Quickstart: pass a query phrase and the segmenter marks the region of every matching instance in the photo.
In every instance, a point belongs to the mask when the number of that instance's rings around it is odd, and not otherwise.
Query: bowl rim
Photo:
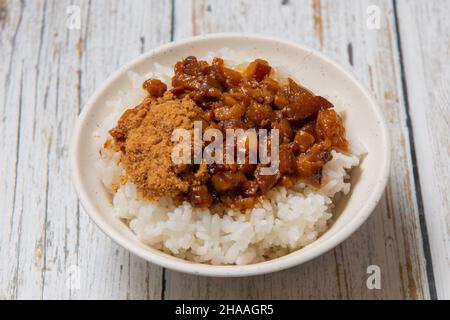
[[[384,191],[389,177],[391,150],[388,130],[385,118],[379,106],[368,89],[355,77],[353,73],[322,53],[310,47],[288,40],[266,35],[247,33],[215,33],[186,38],[160,46],[141,55],[124,65],[107,78],[88,100],[77,118],[72,135],[69,155],[72,181],[78,196],[81,205],[98,227],[108,236],[118,244],[139,257],[162,267],[189,274],[220,277],[236,277],[265,274],[286,269],[303,263],[313,259],[325,253],[340,244],[358,229],[368,218],[374,210]],[[159,255],[138,246],[122,235],[104,220],[91,201],[90,201],[81,179],[82,174],[78,161],[79,156],[78,152],[82,126],[85,121],[90,110],[95,106],[95,102],[109,86],[127,71],[155,54],[174,48],[213,39],[231,39],[244,38],[266,41],[310,52],[332,66],[345,75],[352,84],[356,88],[370,101],[371,106],[378,119],[381,130],[380,139],[385,146],[384,156],[380,161],[381,170],[382,174],[369,197],[356,217],[350,220],[348,224],[325,241],[319,244],[314,250],[304,251],[300,249],[289,254],[269,261],[246,265],[212,265],[193,262],[173,257],[167,254]]]

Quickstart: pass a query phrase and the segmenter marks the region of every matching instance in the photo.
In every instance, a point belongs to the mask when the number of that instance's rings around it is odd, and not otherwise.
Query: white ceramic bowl
[[[264,36],[243,34],[216,34],[196,37],[168,44],[142,55],[119,70],[107,80],[88,102],[82,112],[75,127],[71,150],[71,164],[73,181],[83,208],[103,231],[119,244],[147,261],[178,271],[195,274],[213,276],[242,276],[268,273],[291,267],[315,258],[336,246],[349,236],[368,218],[382,195],[389,174],[390,150],[387,127],[379,107],[366,89],[346,70],[319,52],[295,43]],[[113,216],[111,198],[104,188],[93,165],[99,155],[93,140],[93,132],[97,125],[106,115],[105,101],[117,99],[117,92],[130,87],[127,71],[131,69],[142,75],[150,71],[155,61],[164,65],[172,65],[178,60],[189,55],[204,56],[211,51],[216,51],[224,47],[245,54],[245,59],[259,57],[268,60],[271,65],[285,67],[294,78],[317,94],[327,96],[335,103],[337,98],[342,104],[345,112],[347,132],[356,136],[366,149],[368,153],[358,169],[352,171],[352,187],[350,195],[341,200],[337,207],[337,218],[328,231],[312,244],[285,256],[266,262],[241,266],[217,266],[195,263],[176,258],[142,244],[127,226]]]

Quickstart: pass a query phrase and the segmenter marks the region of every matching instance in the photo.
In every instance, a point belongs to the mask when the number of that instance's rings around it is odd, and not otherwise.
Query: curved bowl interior
[[[272,272],[290,267],[311,259],[329,250],[341,242],[357,229],[369,216],[381,196],[386,183],[389,167],[389,143],[385,122],[378,107],[367,91],[346,71],[334,62],[315,51],[290,42],[261,36],[230,34],[215,35],[198,37],[167,45],[144,55],[122,68],[111,77],[88,102],[79,118],[74,134],[71,155],[73,180],[81,202],[84,208],[100,228],[114,240],[132,252],[149,261],[178,271],[213,276],[240,276]],[[93,132],[101,121],[109,112],[104,102],[117,99],[119,90],[125,90],[132,87],[126,72],[132,70],[140,74],[144,74],[152,70],[154,61],[164,65],[172,65],[181,58],[190,55],[201,57],[225,47],[235,52],[237,61],[248,61],[253,58],[262,58],[268,60],[272,66],[287,69],[292,77],[317,94],[326,96],[344,111],[347,132],[356,137],[368,152],[352,179],[353,184],[350,195],[342,199],[338,206],[340,212],[329,230],[316,241],[302,249],[285,256],[270,261],[244,266],[214,266],[189,262],[173,257],[140,243],[127,226],[113,216],[111,202],[111,197],[104,188],[95,169],[95,162],[98,156],[98,151],[93,140]]]

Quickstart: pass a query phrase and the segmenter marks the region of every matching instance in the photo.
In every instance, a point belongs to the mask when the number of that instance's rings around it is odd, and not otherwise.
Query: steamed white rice
[[[101,180],[111,194],[113,211],[116,217],[126,221],[131,229],[143,243],[178,257],[197,262],[215,264],[250,264],[278,257],[303,247],[314,241],[325,232],[333,212],[333,201],[341,194],[347,194],[350,190],[348,170],[359,164],[360,147],[352,144],[352,156],[332,151],[333,158],[324,166],[321,190],[313,189],[299,182],[292,188],[276,187],[268,193],[265,200],[259,200],[254,208],[243,213],[230,209],[222,209],[221,215],[217,214],[218,208],[208,209],[194,207],[186,201],[177,207],[170,198],[162,197],[158,202],[151,202],[142,198],[131,181],[121,184],[120,178],[125,173],[119,161],[121,154],[103,148],[103,144],[107,139],[111,139],[108,132],[116,123],[122,113],[127,109],[140,103],[145,96],[145,92],[141,88],[142,81],[150,77],[156,77],[169,84],[173,70],[155,63],[154,72],[141,76],[130,72],[131,88],[119,94],[121,99],[107,103],[110,113],[94,134],[101,152],[97,164]],[[223,50],[208,57],[223,56],[227,64],[232,65],[229,52]],[[117,191],[113,191],[112,185],[120,186]]]

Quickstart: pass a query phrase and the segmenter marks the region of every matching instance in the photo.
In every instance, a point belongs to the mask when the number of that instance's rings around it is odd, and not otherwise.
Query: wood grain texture
[[[0,77],[2,104],[1,131],[7,133],[1,140],[1,184],[0,219],[0,298],[159,298],[161,294],[161,268],[150,265],[115,244],[99,230],[81,210],[71,184],[68,154],[73,125],[81,107],[98,86],[117,68],[143,52],[170,40],[170,21],[171,7],[160,1],[45,1],[1,2],[7,17],[2,19],[1,42],[2,71]],[[81,16],[81,29],[68,29],[66,9],[70,5],[79,5]]]
[[[450,10],[450,1],[439,2],[431,1],[398,1],[399,22],[405,73],[405,81],[408,93],[408,99],[417,157],[417,167],[420,179],[424,210],[427,226],[435,278],[437,295],[442,299],[450,299],[450,184],[450,123],[450,21],[448,17]]]
[[[23,18],[24,13],[22,6],[12,6],[8,3],[2,2],[1,9],[2,13],[0,39],[1,48],[0,53],[1,62],[0,85],[0,96],[2,100],[0,120],[0,129],[3,134],[0,140],[0,181],[0,213],[0,224],[1,228],[0,237],[0,298],[3,299],[15,297],[17,285],[17,263],[19,251],[19,232],[22,218],[16,213],[16,194],[18,167],[18,158],[20,137],[19,132],[22,112],[23,62],[19,58],[13,66],[13,59],[18,53],[19,33],[23,32],[24,25]],[[7,106],[15,106],[10,108]]]
[[[418,166],[438,293],[440,297],[449,297],[449,185],[436,180],[448,181],[449,144],[446,135],[435,135],[435,131],[448,132],[448,108],[450,96],[446,87],[450,76],[448,59],[450,48],[449,23],[444,10],[435,3],[400,0],[397,5],[400,30],[396,30],[393,1],[257,0],[132,0],[32,0],[15,1],[0,0],[0,133],[0,299],[31,298],[79,299],[240,298],[278,298],[305,299],[309,298],[418,299],[430,297],[419,217],[419,208],[413,166],[415,155],[411,153],[408,110],[411,115]],[[229,31],[262,33],[288,39],[319,49],[352,71],[374,94],[388,121],[393,147],[392,171],[386,193],[372,216],[355,234],[335,249],[309,263],[275,274],[237,279],[222,279],[190,276],[156,267],[134,256],[114,243],[100,231],[82,210],[70,181],[68,153],[73,125],[80,110],[99,85],[120,66],[144,52],[163,43],[197,34]],[[368,290],[366,286],[368,265],[379,265],[382,273],[382,290]],[[366,25],[367,8],[374,4],[381,9],[381,29],[369,30]],[[81,15],[81,29],[67,29],[67,9],[70,5],[79,6]],[[406,80],[402,82],[401,53],[396,44],[401,42]],[[408,88],[408,96],[404,97],[404,88]]]
[[[241,279],[217,279],[188,276],[170,271],[166,273],[166,298],[173,298],[304,298],[366,298],[387,299],[391,298],[412,299],[429,298],[429,293],[425,269],[412,170],[405,110],[401,86],[401,78],[392,4],[386,1],[238,1],[181,1],[176,1],[175,14],[175,39],[197,34],[226,31],[263,33],[285,38],[317,48],[349,68],[353,67],[353,71],[372,91],[382,107],[388,122],[392,140],[398,149],[393,155],[391,176],[387,190],[378,207],[367,223],[350,238],[334,250],[311,262],[289,270],[275,274]],[[382,273],[382,290],[368,290],[366,286],[366,268],[372,264],[380,266]],[[382,13],[380,30],[370,30],[366,28],[367,7],[375,3]]]

